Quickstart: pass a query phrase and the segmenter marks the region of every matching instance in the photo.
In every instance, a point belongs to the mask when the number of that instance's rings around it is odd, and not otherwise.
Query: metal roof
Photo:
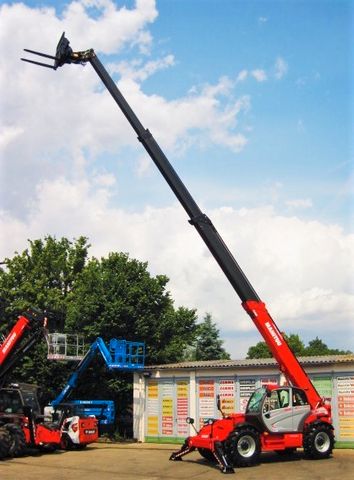
[[[158,370],[194,369],[208,369],[213,368],[222,369],[243,368],[269,366],[276,366],[278,362],[273,358],[263,358],[259,359],[222,360],[196,361],[181,362],[157,365],[145,366],[145,371]],[[300,364],[308,366],[315,365],[321,366],[322,365],[328,365],[348,363],[354,363],[354,354],[348,354],[346,355],[337,355],[315,356],[298,357]]]

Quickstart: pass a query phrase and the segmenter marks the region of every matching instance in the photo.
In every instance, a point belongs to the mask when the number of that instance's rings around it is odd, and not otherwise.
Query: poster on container
[[[219,390],[221,410],[225,415],[228,415],[235,412],[235,381],[232,379],[221,379],[219,383]]]
[[[189,386],[188,381],[177,381],[176,384],[177,411],[177,436],[185,437],[189,435],[189,426],[186,422],[186,419],[189,415]]]
[[[239,380],[240,392],[240,412],[245,412],[247,405],[249,399],[256,387],[256,379],[252,378],[245,378]]]
[[[162,396],[162,427],[161,431],[162,435],[171,436],[173,435],[173,388],[174,386],[172,382],[166,382],[161,384]]]
[[[149,381],[147,387],[147,436],[157,436],[159,432],[159,428],[158,421],[159,417],[158,415],[159,411],[158,400],[158,383],[153,381]]]
[[[339,436],[341,440],[346,441],[354,441],[354,376],[337,377],[338,408],[339,424]]]
[[[211,418],[214,418],[216,401],[215,398],[215,380],[211,379],[199,380],[198,387],[199,413],[199,425],[202,426],[205,421]]]

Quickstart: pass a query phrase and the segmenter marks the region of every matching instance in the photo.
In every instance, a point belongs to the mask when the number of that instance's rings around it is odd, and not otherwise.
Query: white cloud
[[[261,69],[256,69],[252,71],[251,74],[258,82],[263,82],[267,80],[267,75],[265,71]]]
[[[6,126],[6,125],[0,127],[0,151],[6,148],[10,143],[15,141],[23,132],[23,128],[19,127],[11,126]]]
[[[237,84],[239,82],[245,81],[247,79],[248,75],[248,71],[244,69],[244,70],[241,71],[238,75],[236,80]]]
[[[158,71],[171,67],[175,64],[175,60],[173,55],[170,54],[159,60],[150,61],[142,65],[141,59],[139,62],[135,61],[130,63],[126,62],[122,62],[115,65],[111,63],[108,67],[110,73],[118,73],[122,76],[130,79],[136,81],[141,82],[145,80],[154,74]]]
[[[0,9],[1,38],[0,53],[4,61],[0,79],[0,90],[6,93],[2,102],[2,114],[6,120],[6,128],[1,137],[3,153],[0,162],[2,177],[2,207],[22,215],[26,214],[20,189],[14,188],[19,170],[31,188],[27,193],[29,201],[35,186],[44,179],[55,179],[62,175],[72,179],[79,178],[100,153],[119,155],[123,149],[129,148],[133,162],[139,162],[137,153],[140,149],[133,131],[90,66],[68,65],[55,72],[19,62],[23,47],[53,53],[60,34],[64,29],[73,49],[80,50],[92,46],[99,52],[117,53],[125,47],[132,49],[132,45],[141,41],[138,47],[149,45],[143,33],[151,39],[148,27],[157,17],[155,2],[151,0],[138,0],[131,9],[118,6],[109,0],[70,2],[60,17],[53,8],[34,9],[23,4],[3,5]],[[146,95],[141,83],[159,70],[172,67],[176,61],[171,53],[162,58],[146,60],[137,53],[136,59],[129,63],[110,63],[111,68],[122,75],[118,84],[127,99],[142,121],[153,133],[165,150],[181,153],[192,145],[204,146],[207,141],[238,152],[248,143],[245,135],[237,130],[240,116],[248,112],[250,97],[234,98],[234,83],[227,77],[222,77],[214,84],[205,85],[186,95],[170,101],[159,95]],[[90,17],[90,6],[96,7],[97,17]],[[141,163],[136,170],[137,174],[145,173]]]
[[[22,222],[2,212],[0,216],[0,248],[1,258],[12,255],[15,250],[22,251],[26,246],[26,238],[41,238],[48,233],[74,238],[80,235],[88,236],[92,245],[91,254],[98,256],[107,255],[109,251],[126,251],[133,257],[149,262],[149,269],[153,274],[166,273],[170,279],[170,289],[177,305],[197,307],[201,316],[210,311],[234,356],[241,357],[246,351],[240,351],[240,343],[230,340],[236,336],[254,335],[255,327],[240,305],[240,301],[194,229],[188,224],[186,214],[178,204],[163,208],[146,207],[143,211],[133,213],[109,204],[113,188],[108,181],[98,186],[86,178],[73,182],[62,178],[52,182],[44,182],[37,188],[35,201],[28,219]],[[210,217],[268,308],[281,330],[310,335],[312,339],[318,334],[327,344],[332,335],[343,334],[343,348],[350,348],[350,320],[354,306],[352,266],[349,260],[354,254],[354,236],[346,234],[337,226],[303,221],[295,217],[289,218],[278,214],[271,208],[239,209],[224,207],[209,212]]]
[[[286,203],[287,206],[293,208],[303,208],[301,209],[309,208],[313,206],[313,203],[311,199],[305,198],[307,199],[297,199],[287,200]]]
[[[283,78],[286,74],[288,71],[288,65],[286,61],[283,58],[279,57],[276,59],[275,66],[275,78],[279,80]]]

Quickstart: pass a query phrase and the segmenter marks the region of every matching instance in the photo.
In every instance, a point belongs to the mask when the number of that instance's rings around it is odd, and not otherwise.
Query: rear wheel
[[[11,439],[9,431],[4,427],[0,427],[0,459],[2,459],[10,455],[9,454],[9,453],[11,445]]]
[[[330,425],[323,423],[324,424],[310,426],[309,430],[304,434],[303,446],[304,450],[306,456],[313,459],[320,459],[329,457],[331,455],[334,445],[334,437],[333,430]]]
[[[22,429],[19,425],[13,424],[6,424],[5,427],[10,435],[10,441],[9,456],[18,457],[24,455],[26,448],[26,443],[25,436]]]
[[[258,464],[261,450],[259,434],[256,430],[250,427],[245,427],[247,428],[237,429],[231,433],[225,443],[226,450],[228,454],[228,457],[233,466],[242,467],[250,466]]]

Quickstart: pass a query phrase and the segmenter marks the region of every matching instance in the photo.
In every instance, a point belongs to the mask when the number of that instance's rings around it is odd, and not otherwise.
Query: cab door
[[[262,408],[262,419],[268,431],[275,433],[288,432],[293,431],[293,409],[291,403],[291,388],[288,387],[277,389],[271,391],[270,395],[265,397]]]
[[[293,430],[297,432],[302,432],[305,419],[306,419],[310,412],[311,408],[307,400],[306,394],[303,390],[296,388],[292,388],[292,397],[293,423]]]

